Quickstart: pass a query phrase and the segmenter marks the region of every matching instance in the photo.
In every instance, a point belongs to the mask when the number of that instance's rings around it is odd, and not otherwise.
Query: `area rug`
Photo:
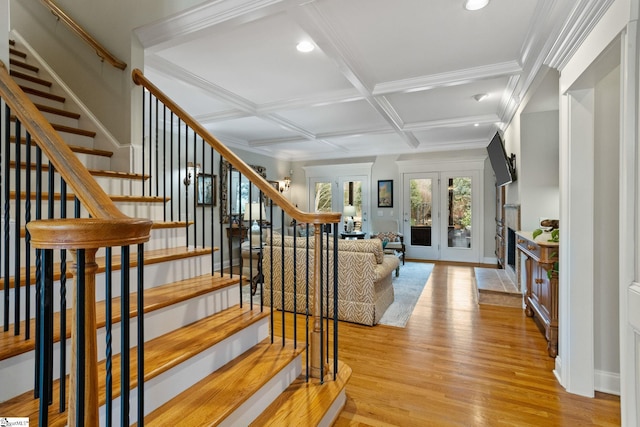
[[[405,265],[401,265],[399,277],[393,277],[394,297],[394,301],[385,312],[378,323],[385,325],[399,327],[405,327],[422,292],[433,269],[434,264],[411,262],[406,262]]]

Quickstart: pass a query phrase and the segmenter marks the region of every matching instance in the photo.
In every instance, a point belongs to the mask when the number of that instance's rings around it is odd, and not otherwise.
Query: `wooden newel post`
[[[74,293],[72,305],[72,337],[71,368],[69,384],[68,415],[67,422],[69,426],[77,426],[76,415],[81,406],[84,414],[78,425],[91,426],[99,426],[99,417],[98,386],[96,320],[95,277],[98,267],[95,256],[98,248],[124,246],[148,242],[152,222],[148,220],[120,217],[111,219],[99,219],[95,218],[44,220],[33,221],[26,225],[31,237],[32,246],[39,249],[69,249],[73,257],[71,268],[74,278]],[[79,339],[76,330],[79,315],[84,319],[84,386],[81,401],[76,394]],[[80,279],[77,267],[78,260],[76,250],[84,249],[84,297],[84,309],[81,313],[76,305]]]
[[[316,225],[314,233],[314,263],[313,300],[312,304],[313,310],[312,314],[313,316],[312,329],[309,333],[310,377],[315,378],[321,378],[322,371],[326,375],[329,371],[329,367],[326,363],[324,369],[321,368],[324,362],[322,349],[326,350],[328,345],[325,335],[321,333],[321,329],[322,315],[320,307],[322,295],[321,282],[321,259],[322,255],[321,250],[321,226]]]
[[[77,265],[78,261],[76,250],[70,250],[73,260],[70,268],[74,277],[74,285],[72,311],[72,329],[71,370],[69,376],[69,401],[67,422],[69,427],[76,427],[77,414],[81,404],[83,408],[83,420],[81,426],[99,425],[98,380],[98,373],[97,366],[98,362],[96,329],[95,278],[98,266],[95,260],[96,249],[87,249],[85,253],[84,288],[84,313],[78,313],[77,300],[79,281]],[[79,315],[84,315],[84,348],[85,352],[84,359],[84,397],[83,402],[77,402],[78,344],[77,328]]]

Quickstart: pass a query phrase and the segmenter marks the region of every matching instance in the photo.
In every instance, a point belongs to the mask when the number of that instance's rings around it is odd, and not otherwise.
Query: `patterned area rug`
[[[394,297],[394,301],[385,312],[379,322],[381,324],[398,327],[404,327],[409,319],[418,300],[426,284],[434,265],[426,263],[408,262],[400,266],[400,277],[393,277]]]

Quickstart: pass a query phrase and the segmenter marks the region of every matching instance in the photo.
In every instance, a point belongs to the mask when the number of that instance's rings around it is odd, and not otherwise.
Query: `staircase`
[[[151,174],[110,171],[112,151],[93,148],[100,135],[82,115],[79,109],[30,56],[28,47],[11,41],[10,75],[122,212],[129,217],[148,218],[153,222],[148,243],[131,246],[131,252],[100,249],[96,252],[95,299],[95,323],[98,348],[98,393],[78,400],[95,400],[99,408],[100,425],[109,425],[119,419],[121,425],[138,423],[152,425],[330,425],[345,403],[344,387],[350,375],[350,368],[337,361],[333,378],[309,379],[303,361],[308,345],[275,335],[271,309],[252,302],[248,280],[230,272],[234,257],[216,259],[217,248],[187,242],[195,234],[193,221],[167,220],[167,195],[149,195],[145,189]],[[54,312],[49,322],[53,325],[53,361],[64,360],[59,366],[53,366],[51,405],[42,407],[35,394],[39,380],[36,367],[37,294],[35,269],[26,271],[25,259],[36,259],[35,249],[28,247],[25,226],[32,214],[27,212],[30,195],[13,189],[17,181],[36,180],[35,156],[28,154],[37,144],[25,136],[24,128],[19,136],[10,136],[11,151],[2,149],[2,189],[12,199],[4,206],[0,244],[3,268],[0,286],[9,304],[0,306],[0,318],[13,319],[0,334],[0,417],[28,417],[32,425],[42,425],[44,407],[48,426],[79,425],[75,420],[68,420],[69,373],[72,365],[72,332],[71,283],[77,270],[66,271],[67,252],[55,250],[53,266]],[[44,209],[75,211],[74,196],[57,180],[51,183],[43,182]],[[116,286],[128,277],[143,277],[140,288],[127,293]],[[144,352],[138,354],[135,340],[143,330]],[[131,331],[132,344],[122,341],[123,329]],[[41,163],[44,176],[51,169],[45,158]],[[138,378],[136,366],[143,366],[143,380]],[[22,242],[19,246],[5,244],[16,239]],[[15,126],[17,118],[13,115],[7,118]],[[121,307],[131,315],[122,317]],[[81,207],[79,217],[88,217]],[[137,389],[143,381],[143,392]]]

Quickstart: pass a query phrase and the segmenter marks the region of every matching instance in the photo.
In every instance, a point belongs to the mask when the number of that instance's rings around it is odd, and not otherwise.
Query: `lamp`
[[[193,162],[188,162],[187,165],[187,175],[184,179],[183,182],[185,186],[189,186],[191,183],[192,174],[194,175],[192,176],[196,176],[200,173],[201,167],[202,166],[198,163],[194,166]]]
[[[282,193],[288,191],[290,187],[291,182],[291,178],[289,176],[285,176],[283,181],[278,181],[279,185],[279,191]]]
[[[246,203],[245,207],[244,216],[244,221],[253,221],[251,227],[251,246],[259,246],[260,242],[261,228],[257,221],[260,220],[266,220],[266,214],[263,204],[256,202],[251,203]]]
[[[356,213],[356,209],[355,207],[351,205],[346,205],[348,206],[345,206],[343,211],[343,215],[345,219],[345,231],[349,233],[353,232],[354,230],[354,224],[353,217],[354,217]]]

